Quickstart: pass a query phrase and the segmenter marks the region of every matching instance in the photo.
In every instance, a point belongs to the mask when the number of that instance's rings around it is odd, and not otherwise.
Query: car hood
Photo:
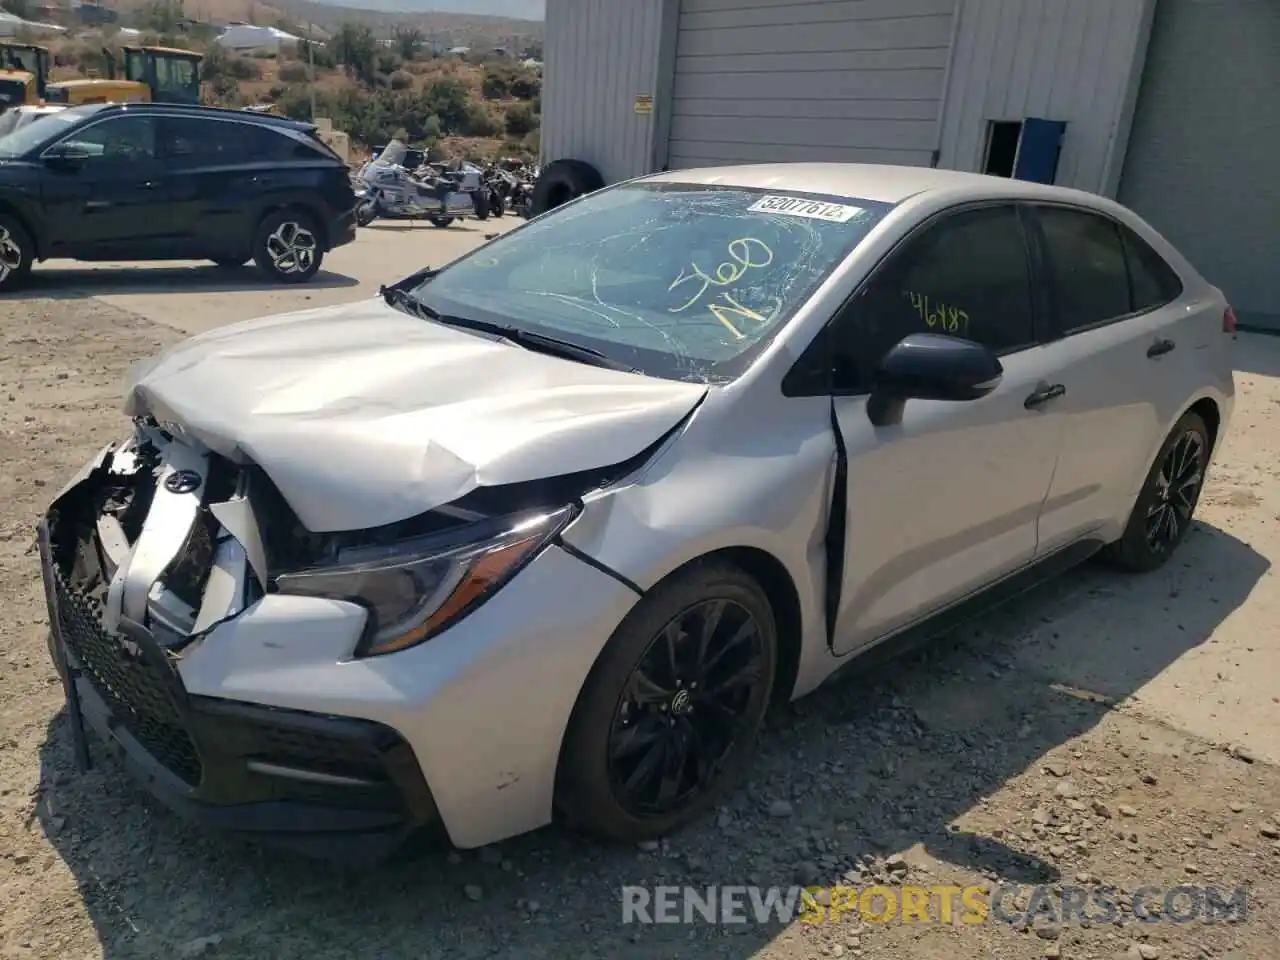
[[[403,520],[457,499],[478,486],[494,486],[606,467],[634,457],[679,423],[705,395],[707,387],[599,368],[534,352],[480,335],[413,318],[377,300],[305,311],[219,328],[186,341],[134,368],[125,409],[130,416],[152,415],[168,429],[237,462],[254,462],[266,471],[306,528],[315,532],[366,529]]]

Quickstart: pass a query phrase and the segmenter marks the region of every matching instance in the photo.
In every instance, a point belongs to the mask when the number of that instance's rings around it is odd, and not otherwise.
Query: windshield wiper
[[[529,350],[581,362],[598,367],[626,372],[638,372],[633,366],[612,359],[599,351],[584,345],[511,326],[440,313],[402,289],[384,286],[379,290],[387,304],[419,318],[434,321],[444,325],[491,335]]]

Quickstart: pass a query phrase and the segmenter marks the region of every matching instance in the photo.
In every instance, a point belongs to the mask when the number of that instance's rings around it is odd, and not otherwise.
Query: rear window
[[[1183,289],[1181,279],[1169,264],[1139,236],[1126,227],[1120,227],[1130,274],[1134,312],[1140,312],[1162,306],[1181,296]]]

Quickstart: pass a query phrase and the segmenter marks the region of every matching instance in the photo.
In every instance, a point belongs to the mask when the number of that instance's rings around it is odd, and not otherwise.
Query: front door
[[[1052,479],[1060,442],[1061,423],[1032,399],[1057,383],[1047,348],[1039,345],[1025,233],[1018,209],[1011,204],[964,208],[937,218],[905,242],[877,272],[833,329],[838,383],[845,385],[833,404],[847,455],[847,510],[843,584],[835,631],[835,649],[842,654],[898,631],[1033,561],[1037,547],[1037,520]],[[866,415],[867,398],[876,362],[902,337],[923,331],[983,342],[1000,356],[1005,375],[989,396],[972,402],[908,401],[901,424],[877,428]]]
[[[162,172],[156,153],[156,126],[153,117],[116,115],[78,130],[59,142],[83,147],[89,157],[73,165],[51,166],[42,188],[51,255],[87,259],[132,259],[161,254],[172,226]]]

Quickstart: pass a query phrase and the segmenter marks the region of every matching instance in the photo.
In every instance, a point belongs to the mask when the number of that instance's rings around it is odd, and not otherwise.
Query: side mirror
[[[906,400],[972,401],[985,396],[997,387],[1003,375],[1003,369],[998,358],[987,347],[972,341],[931,334],[912,334],[899,342],[883,357],[874,374],[872,392],[867,405],[868,416],[876,427],[900,423]]]
[[[74,167],[79,165],[90,159],[90,153],[84,146],[74,143],[62,142],[49,147],[43,154],[43,160],[51,166]]]

